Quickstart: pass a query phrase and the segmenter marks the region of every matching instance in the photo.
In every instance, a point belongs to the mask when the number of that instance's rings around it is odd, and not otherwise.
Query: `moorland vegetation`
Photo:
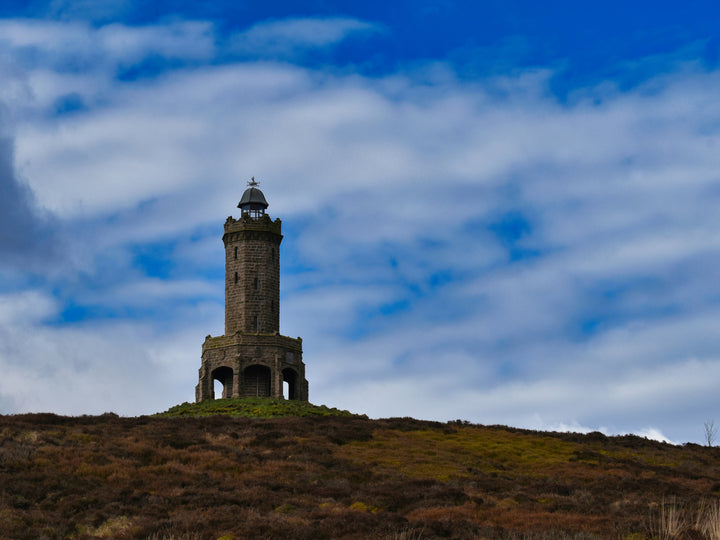
[[[459,421],[441,423],[402,418],[373,420],[344,411],[295,402],[260,400],[225,400],[177,406],[160,415],[124,418],[110,413],[98,416],[66,417],[50,414],[0,415],[0,538],[134,538],[203,540],[257,538],[372,538],[405,539],[458,538],[576,539],[613,538],[627,540],[685,538],[720,539],[720,449],[692,444],[677,446],[633,436],[537,432],[506,427],[473,425]]]

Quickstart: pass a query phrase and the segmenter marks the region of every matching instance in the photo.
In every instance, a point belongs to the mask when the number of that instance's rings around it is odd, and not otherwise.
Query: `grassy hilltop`
[[[245,398],[241,399],[224,399],[210,400],[199,403],[185,403],[172,407],[168,411],[154,415],[161,417],[204,417],[218,415],[222,415],[234,417],[263,418],[292,417],[301,417],[358,416],[346,411],[327,407],[323,405],[318,406],[307,402],[280,399],[264,398]]]
[[[457,538],[578,539],[720,538],[720,449],[695,445],[673,446],[633,436],[607,437],[595,432],[587,435],[534,432],[504,427],[398,419],[372,420],[343,411],[283,400],[257,399],[184,404],[152,417],[121,418],[111,414],[70,418],[49,414],[0,416],[0,538],[149,538],[153,539],[336,538],[372,538],[405,539]]]

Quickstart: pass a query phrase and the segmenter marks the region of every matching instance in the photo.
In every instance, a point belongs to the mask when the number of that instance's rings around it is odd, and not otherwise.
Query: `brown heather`
[[[443,424],[406,419],[369,420],[362,417],[320,417],[246,418],[225,416],[120,418],[112,414],[71,418],[47,414],[0,416],[0,538],[148,538],[152,539],[343,538],[429,539],[434,538],[593,539],[716,538],[719,531],[720,449],[694,445],[672,446],[633,436],[607,437],[597,433],[585,435],[533,432],[495,426],[487,427],[456,423]],[[714,516],[714,528],[699,524],[699,516]]]

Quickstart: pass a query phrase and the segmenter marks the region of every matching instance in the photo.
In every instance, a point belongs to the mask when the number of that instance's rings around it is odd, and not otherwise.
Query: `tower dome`
[[[262,216],[269,205],[268,204],[262,191],[257,187],[258,183],[252,177],[251,181],[247,183],[249,187],[245,190],[238,205],[243,215],[248,215],[254,218],[258,218]]]

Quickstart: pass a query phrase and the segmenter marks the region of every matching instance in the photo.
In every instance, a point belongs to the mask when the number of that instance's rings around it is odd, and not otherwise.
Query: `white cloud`
[[[158,307],[168,301],[179,302],[210,298],[220,295],[216,287],[204,281],[149,279],[141,277],[128,283],[121,283],[107,291],[100,293],[79,294],[75,299],[89,305],[111,305],[117,308],[138,307]]]
[[[3,327],[29,325],[41,323],[44,319],[57,314],[57,308],[55,302],[37,291],[30,290],[0,296],[0,323]]]
[[[263,21],[255,24],[248,29],[230,39],[228,46],[229,50],[239,54],[263,58],[292,58],[309,50],[324,48],[334,45],[353,35],[379,32],[379,27],[370,23],[351,18],[336,17],[334,18],[290,18],[279,20]]]
[[[636,435],[661,442],[673,444],[680,444],[673,441],[666,437],[659,429],[652,427],[647,427],[639,430],[634,433]]]
[[[207,22],[187,21],[179,21],[164,25],[151,25],[138,28],[128,27],[117,23],[103,26],[98,31],[98,38],[106,52],[123,63],[134,63],[151,54],[158,55],[168,59],[176,58],[184,61],[193,60],[208,60],[212,58],[215,52],[214,38],[212,24]]]
[[[62,22],[27,19],[0,19],[0,50],[12,58],[18,66],[89,72],[116,68],[118,64],[128,67],[152,55],[169,59],[198,60],[209,60],[215,53],[213,29],[211,23],[194,21],[177,21],[162,25],[150,25],[142,27],[132,27],[117,23],[109,24],[95,28],[84,22]]]
[[[42,324],[42,319],[57,309],[55,300],[37,293],[29,293],[0,296],[0,367],[5,375],[0,382],[0,401],[6,408],[2,412],[45,411],[71,415],[94,414],[111,411],[126,415],[146,414],[166,409],[170,404],[193,400],[194,395],[195,371],[199,365],[200,340],[195,336],[187,335],[183,327],[174,327],[170,333],[152,331],[143,324],[125,321],[69,326],[49,326]],[[210,320],[195,313],[198,319]]]

